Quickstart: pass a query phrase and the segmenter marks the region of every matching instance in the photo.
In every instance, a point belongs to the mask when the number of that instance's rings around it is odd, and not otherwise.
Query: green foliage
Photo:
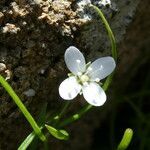
[[[67,131],[63,130],[58,130],[53,127],[49,125],[45,125],[45,126],[51,135],[52,135],[56,138],[60,140],[68,140],[69,138],[69,133],[68,135]]]
[[[133,135],[133,130],[131,129],[126,129],[124,133],[123,137],[119,145],[118,146],[117,150],[126,150],[128,147],[132,139]]]
[[[12,99],[16,104],[24,115],[32,127],[35,132],[42,141],[45,141],[46,139],[46,138],[42,132],[40,128],[37,124],[36,122],[25,106],[15,92],[5,79],[0,75],[0,82],[1,84],[5,89],[11,97]]]
[[[32,143],[33,139],[34,141],[32,145],[32,147],[36,147],[37,145],[37,143],[38,139],[34,137],[36,137],[36,135],[34,131],[33,132],[26,137],[26,138],[21,144],[18,149],[19,150],[24,150]],[[44,125],[46,118],[47,103],[46,102],[43,106],[39,115],[38,123],[40,126]],[[43,128],[42,126],[41,129]]]
[[[18,149],[19,150],[26,150],[27,148],[31,143],[36,136],[35,132],[33,132],[26,137],[26,138],[21,144]]]

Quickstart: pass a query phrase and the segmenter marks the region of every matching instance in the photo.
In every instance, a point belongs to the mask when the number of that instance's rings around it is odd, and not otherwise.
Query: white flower
[[[116,65],[116,64],[113,58],[111,57],[103,57],[96,60],[93,63],[89,64],[86,65],[84,56],[83,55],[76,47],[72,46],[71,46],[66,50],[65,55],[65,62],[68,68],[71,72],[71,75],[60,84],[59,89],[59,93],[62,98],[66,100],[71,100],[75,98],[79,93],[83,93],[83,95],[86,101],[90,104],[94,106],[100,106],[104,104],[106,100],[106,95],[104,91],[98,83],[100,83],[100,79],[101,80],[110,74],[111,74],[114,69]]]

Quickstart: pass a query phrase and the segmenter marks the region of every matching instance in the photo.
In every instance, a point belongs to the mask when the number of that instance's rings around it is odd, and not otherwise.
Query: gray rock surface
[[[95,59],[98,57],[103,56],[110,55],[110,42],[106,33],[106,31],[102,23],[93,10],[88,7],[84,7],[83,12],[79,13],[79,7],[75,1],[73,0],[64,1],[56,0],[52,2],[46,0],[30,1],[21,1],[17,0],[11,1],[0,1],[0,63],[4,63],[9,71],[11,72],[11,76],[9,82],[32,113],[36,116],[40,110],[42,102],[48,102],[48,107],[51,113],[61,108],[63,102],[60,104],[60,98],[58,94],[58,87],[61,81],[64,79],[68,72],[64,63],[63,54],[68,46],[73,45],[79,48],[84,53],[88,60]],[[18,110],[18,109],[4,90],[0,86],[0,150],[5,148],[10,150],[15,149],[19,144],[31,130],[28,124]],[[111,7],[101,5],[97,3],[99,1],[93,0],[92,2],[98,5],[102,10],[106,16],[115,35],[118,42],[122,40],[127,27],[132,20],[139,1],[140,0],[128,0],[124,1],[120,0],[115,0],[111,1]],[[95,116],[90,118],[92,122],[91,126],[96,127],[96,121],[94,121]],[[91,17],[90,19],[84,18],[82,14],[84,12]],[[85,130],[90,133],[93,129],[89,129],[89,126],[85,126]],[[82,100],[81,100],[74,106],[83,106]],[[82,149],[80,144],[73,149]],[[31,93],[29,89],[35,89]],[[29,92],[24,95],[24,91]],[[5,142],[9,140],[9,145]],[[85,142],[90,143],[88,139]],[[78,141],[74,140],[75,144]],[[31,96],[25,96],[27,95],[33,95]]]

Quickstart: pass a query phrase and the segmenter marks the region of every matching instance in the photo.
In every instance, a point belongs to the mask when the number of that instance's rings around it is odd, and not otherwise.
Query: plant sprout
[[[76,47],[72,46],[71,46],[66,50],[65,55],[65,62],[68,68],[71,72],[71,74],[69,74],[69,78],[66,79],[60,84],[59,89],[59,93],[62,98],[66,100],[71,100],[75,98],[79,93],[82,94],[83,92],[83,95],[86,101],[90,104],[94,106],[100,106],[104,104],[106,100],[106,95],[104,91],[100,85],[100,81],[112,73],[116,66],[115,60],[111,57],[110,56],[106,57],[103,57],[96,60],[92,63],[88,63],[88,64],[85,63],[85,59],[83,55]]]

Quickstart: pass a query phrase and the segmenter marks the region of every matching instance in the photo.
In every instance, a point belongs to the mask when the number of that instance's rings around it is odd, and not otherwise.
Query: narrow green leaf
[[[33,140],[34,139],[36,135],[34,131],[32,133],[28,135],[28,136],[21,144],[18,149],[19,150],[26,150],[27,148]]]
[[[47,103],[44,103],[42,107],[39,115],[38,120],[37,122],[39,126],[41,126],[45,124],[46,116],[47,107]],[[38,145],[39,139],[36,137],[35,137],[30,145],[30,148],[28,149],[33,150],[37,150],[38,149]]]
[[[36,122],[30,113],[27,109],[26,107],[18,96],[13,89],[5,79],[0,75],[0,82],[1,84],[7,92],[18,107],[20,110],[24,115],[27,120],[28,121],[35,132],[42,141],[46,141],[46,137],[45,136],[42,132],[40,128],[37,124]]]
[[[88,104],[86,105],[80,110],[75,114],[61,122],[60,122],[59,126],[60,128],[69,124],[77,120],[78,120],[86,113],[92,108],[93,108],[92,105]]]
[[[128,129],[125,130],[124,134],[120,143],[118,146],[117,150],[126,150],[128,147],[132,139],[133,135],[133,130],[128,128]]]
[[[116,60],[117,60],[117,55],[116,42],[115,37],[110,27],[108,22],[107,21],[107,20],[104,15],[103,13],[97,6],[93,5],[92,6],[98,14],[99,16],[102,20],[104,24],[106,29],[111,43],[112,51],[111,50],[113,58]]]
[[[58,130],[51,126],[47,125],[44,126],[47,128],[51,135],[52,135],[56,138],[60,140],[68,140],[69,138],[69,133],[68,135],[67,131],[63,130]]]
[[[33,141],[32,147],[31,145],[31,149],[36,149],[36,145],[38,141],[38,138],[36,138],[36,135],[34,131],[30,133],[21,144],[18,149],[19,150],[23,150],[29,147],[29,146]],[[38,124],[41,126],[43,124],[44,124],[46,117],[47,103],[45,103],[42,108],[40,112],[38,120]]]

